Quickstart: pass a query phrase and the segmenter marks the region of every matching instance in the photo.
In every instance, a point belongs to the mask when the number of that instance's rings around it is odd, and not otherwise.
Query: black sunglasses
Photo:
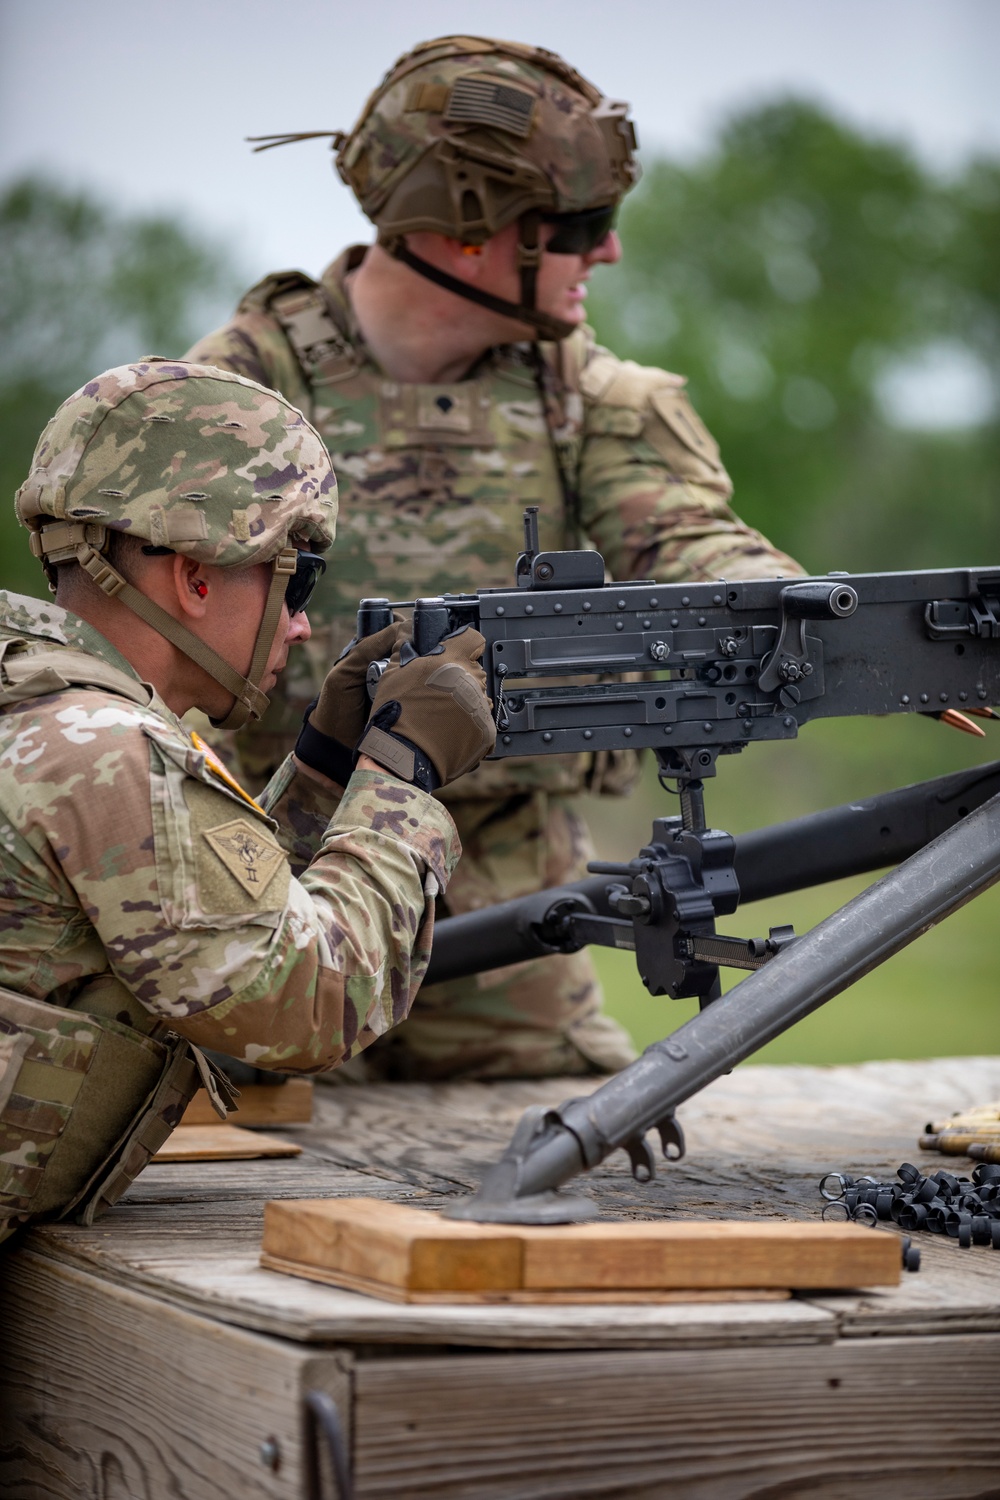
[[[294,574],[290,575],[286,588],[285,601],[290,615],[295,615],[306,608],[322,573],[326,571],[326,560],[320,556],[307,551],[298,551],[296,555],[296,566]]]
[[[541,215],[543,222],[557,226],[544,248],[548,253],[584,255],[593,251],[605,240],[614,227],[617,209],[615,205],[608,207],[601,207],[574,213],[550,213]]]

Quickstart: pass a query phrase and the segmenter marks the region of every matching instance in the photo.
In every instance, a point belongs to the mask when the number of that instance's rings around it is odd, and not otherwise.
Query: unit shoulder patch
[[[248,894],[255,898],[261,898],[277,870],[285,864],[285,857],[281,849],[262,834],[262,830],[243,818],[237,818],[203,832],[203,836],[215,854]]]
[[[652,392],[650,403],[657,414],[677,439],[697,457],[714,467],[720,467],[719,447],[683,391],[666,387]]]

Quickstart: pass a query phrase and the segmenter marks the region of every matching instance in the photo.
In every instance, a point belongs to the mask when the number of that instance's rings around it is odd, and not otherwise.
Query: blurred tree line
[[[904,146],[865,136],[808,103],[790,99],[740,114],[725,125],[712,148],[692,164],[653,160],[620,216],[625,258],[612,272],[600,267],[589,309],[600,337],[618,353],[686,374],[695,403],[718,440],[735,481],[737,510],[813,570],[923,567],[996,561],[1000,366],[1000,159],[978,159],[947,180],[928,172]],[[925,427],[905,425],[905,406],[917,400]]]
[[[43,426],[65,398],[98,371],[150,352],[177,356],[228,309],[242,282],[225,253],[197,231],[164,215],[120,214],[88,194],[68,191],[49,182],[28,178],[15,182],[0,194],[0,495],[0,585],[45,596],[47,586],[13,517],[12,496],[28,473],[34,446]]]

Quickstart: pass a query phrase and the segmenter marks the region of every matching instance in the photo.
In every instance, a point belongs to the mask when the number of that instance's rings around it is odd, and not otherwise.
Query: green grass
[[[755,1054],[756,1063],[851,1063],[871,1059],[1000,1053],[1000,996],[996,979],[1000,902],[1000,885],[986,893]],[[875,721],[839,721],[808,726],[795,745],[752,747],[740,758],[720,761],[718,778],[705,786],[709,823],[736,833],[999,756],[1000,734],[979,742],[934,724],[895,718]],[[670,1032],[696,1012],[697,1002],[654,998],[641,986],[631,954],[592,948],[605,990],[607,1007],[642,1047]],[[750,936],[766,934],[769,927],[790,921],[803,934],[876,878],[873,874],[750,905],[718,923],[721,931]],[[648,838],[651,817],[674,811],[677,802],[650,777],[629,804],[598,804],[592,821],[602,858],[624,858]],[[727,988],[742,976],[726,970]]]

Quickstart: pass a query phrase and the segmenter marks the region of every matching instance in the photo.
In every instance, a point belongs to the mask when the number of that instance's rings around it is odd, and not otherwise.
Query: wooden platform
[[[356,1496],[455,1500],[595,1496],[846,1500],[865,1484],[872,1494],[934,1500],[998,1494],[1000,1467],[994,1435],[1000,1402],[1000,1253],[921,1235],[924,1267],[894,1289],[802,1294],[780,1302],[573,1306],[399,1305],[260,1269],[258,1259],[266,1199],[355,1196],[432,1207],[471,1185],[504,1145],[524,1105],[581,1093],[579,1080],[531,1084],[317,1088],[314,1122],[287,1130],[304,1152],[290,1161],[154,1163],[113,1213],[91,1228],[53,1226],[34,1232],[0,1262],[0,1491],[7,1500],[214,1500],[306,1497],[303,1400],[311,1390],[332,1396],[344,1419]],[[819,1176],[831,1169],[889,1177],[901,1161],[918,1159],[915,1143],[926,1121],[1000,1096],[1000,1059],[952,1059],[930,1064],[870,1064],[851,1069],[745,1068],[718,1082],[682,1110],[689,1155],[644,1187],[632,1182],[621,1152],[588,1180],[604,1214],[619,1220],[689,1218],[817,1221]],[[927,1169],[968,1170],[961,1158],[923,1157]]]

